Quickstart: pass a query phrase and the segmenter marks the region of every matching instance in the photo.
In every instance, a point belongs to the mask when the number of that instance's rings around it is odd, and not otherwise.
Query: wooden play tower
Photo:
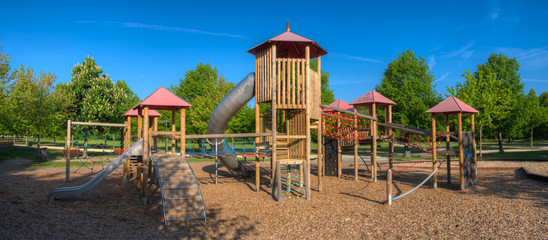
[[[306,38],[291,32],[288,24],[286,32],[264,42],[249,50],[248,52],[255,55],[255,67],[256,133],[273,133],[261,143],[272,148],[272,175],[271,183],[275,183],[276,169],[282,164],[297,164],[303,168],[306,190],[306,198],[310,199],[310,165],[311,139],[310,134],[311,124],[320,122],[321,114],[319,105],[321,100],[321,56],[328,53],[312,40]],[[317,57],[318,65],[317,71],[311,71],[309,61]],[[260,107],[269,108],[270,115],[260,113]]]

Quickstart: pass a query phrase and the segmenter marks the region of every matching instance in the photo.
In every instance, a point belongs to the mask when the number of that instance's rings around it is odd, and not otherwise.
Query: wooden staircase
[[[169,154],[155,154],[150,157],[154,164],[158,178],[161,192],[164,210],[164,218],[166,225],[168,221],[199,219],[206,221],[205,209],[198,183],[190,165],[183,157]]]

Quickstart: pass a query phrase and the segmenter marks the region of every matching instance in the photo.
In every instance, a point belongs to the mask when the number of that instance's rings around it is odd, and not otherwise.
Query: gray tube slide
[[[250,73],[236,86],[230,91],[216,107],[211,116],[208,123],[207,134],[223,134],[231,118],[255,96],[254,87],[255,73]],[[226,165],[228,169],[237,171],[241,170],[240,165],[235,155],[230,156],[220,156],[221,161]],[[218,151],[223,151],[224,145],[218,143]]]
[[[90,190],[109,175],[113,171],[117,168],[132,156],[142,155],[143,151],[143,139],[139,139],[136,143],[132,145],[129,149],[119,156],[93,178],[84,184],[79,186],[55,188],[50,194],[48,200],[50,202],[54,201],[58,197],[70,195],[76,195],[84,193]]]

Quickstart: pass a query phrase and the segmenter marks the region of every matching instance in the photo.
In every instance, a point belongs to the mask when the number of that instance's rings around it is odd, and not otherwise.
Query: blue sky
[[[246,2],[220,1],[167,2],[161,1],[3,1],[0,17],[0,44],[3,52],[10,54],[14,68],[20,65],[31,66],[37,71],[51,71],[57,75],[60,82],[70,81],[70,73],[73,67],[87,56],[93,57],[113,81],[123,80],[143,99],[159,87],[178,83],[185,73],[201,62],[213,64],[227,80],[237,83],[254,69],[254,57],[247,50],[285,31],[286,22],[290,22],[291,31],[315,41],[330,53],[322,59],[322,68],[330,73],[330,82],[336,98],[349,102],[371,90],[379,83],[387,64],[397,57],[400,52],[410,49],[416,54],[424,57],[435,77],[438,92],[447,94],[446,87],[465,80],[460,76],[468,69],[475,71],[477,65],[485,62],[489,54],[502,52],[510,57],[516,57],[521,66],[520,74],[527,94],[532,87],[539,94],[548,90],[548,1],[317,1],[311,2],[285,1],[250,1]]]

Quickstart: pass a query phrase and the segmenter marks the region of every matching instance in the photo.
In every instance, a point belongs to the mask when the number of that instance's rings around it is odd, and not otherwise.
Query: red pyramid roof
[[[355,100],[350,103],[350,105],[369,105],[373,103],[379,104],[382,105],[395,105],[396,103],[382,95],[373,90],[371,90],[371,91],[367,93]]]
[[[168,90],[163,87],[160,87],[154,92],[141,102],[132,108],[135,109],[147,106],[151,109],[156,110],[171,110],[175,109],[188,108],[192,106],[188,103],[177,96]]]
[[[337,100],[329,105],[330,106],[339,108],[350,111],[354,111],[354,108],[347,103],[340,99]]]
[[[137,117],[138,115],[138,110],[132,108],[122,115],[122,116]],[[149,116],[154,117],[161,117],[162,115],[158,112],[155,110],[149,110]],[[141,114],[144,115],[144,113]]]
[[[451,96],[430,109],[426,111],[426,113],[437,114],[448,113],[446,114],[466,113],[478,113],[478,111],[468,105],[457,98],[453,96]]]
[[[312,40],[309,39],[288,31],[283,33],[256,46],[247,51],[252,54],[255,54],[257,50],[269,45],[270,43],[277,44],[277,52],[282,52],[288,50],[290,58],[304,58],[306,44],[310,43],[313,47],[310,48],[310,58],[315,58],[319,55],[325,55],[328,53]]]

